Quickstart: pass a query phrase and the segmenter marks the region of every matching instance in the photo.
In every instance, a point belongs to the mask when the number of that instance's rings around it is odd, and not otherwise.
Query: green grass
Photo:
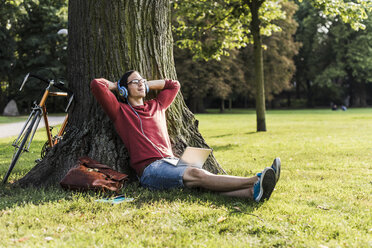
[[[255,133],[255,111],[235,110],[231,113],[221,114],[210,113],[197,115],[200,130],[209,145],[214,148],[214,154],[224,169],[231,175],[252,176],[270,164],[275,156],[280,156],[282,161],[282,171],[281,178],[270,200],[262,204],[256,204],[246,200],[223,197],[212,193],[185,189],[162,192],[151,192],[133,184],[123,191],[128,197],[134,197],[136,201],[113,206],[94,202],[100,196],[93,193],[83,194],[67,192],[58,188],[38,189],[12,189],[8,186],[0,188],[0,247],[28,247],[32,246],[71,247],[372,247],[372,200],[372,109],[351,109],[346,112],[323,110],[267,111],[267,132]],[[31,153],[23,155],[10,180],[18,179],[31,168],[44,140],[44,133],[38,133]],[[10,139],[0,139],[0,174],[4,175],[11,158]]]
[[[24,116],[0,116],[0,124],[12,123],[19,122],[23,122],[27,120],[28,116],[22,115]],[[51,114],[48,114],[48,116],[63,116],[66,114],[64,113],[55,113]]]
[[[26,120],[27,120],[27,116],[0,116],[0,124],[7,123],[22,122]]]

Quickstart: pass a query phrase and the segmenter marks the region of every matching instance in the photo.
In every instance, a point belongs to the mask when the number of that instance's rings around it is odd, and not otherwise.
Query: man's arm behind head
[[[177,95],[177,94],[180,89],[180,83],[176,80],[165,80],[165,83],[162,91],[158,94],[157,99],[162,107],[162,108],[167,109],[171,104],[174,100]]]
[[[118,111],[120,107],[119,102],[118,103],[116,96],[111,92],[113,91],[117,91],[117,83],[114,83],[107,80],[103,78],[98,78],[100,79],[96,79],[92,80],[90,84],[91,90],[96,99],[100,104],[104,110],[105,112],[113,122],[115,121],[117,114]]]

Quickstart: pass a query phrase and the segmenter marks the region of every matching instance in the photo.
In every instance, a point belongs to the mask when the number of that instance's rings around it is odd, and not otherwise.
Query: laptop
[[[186,148],[181,157],[182,158],[164,158],[163,160],[170,164],[174,165],[175,166],[191,166],[199,168],[202,168],[209,155],[212,151],[212,149],[207,148],[187,147]]]

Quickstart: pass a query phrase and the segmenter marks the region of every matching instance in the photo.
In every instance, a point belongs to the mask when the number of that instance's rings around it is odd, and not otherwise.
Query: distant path
[[[21,122],[11,123],[0,124],[0,138],[11,137],[9,136],[14,136],[18,135],[22,128],[25,122],[25,121]],[[48,116],[49,125],[53,126],[55,125],[62,124],[65,117],[63,116]],[[38,127],[39,129],[43,127],[45,127],[44,120],[42,117]]]

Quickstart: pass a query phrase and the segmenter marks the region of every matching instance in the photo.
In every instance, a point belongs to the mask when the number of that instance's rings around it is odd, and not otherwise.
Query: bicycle
[[[20,156],[23,152],[28,152],[32,141],[39,124],[42,116],[44,120],[47,134],[48,140],[44,145],[41,152],[41,156],[43,159],[51,147],[55,146],[62,138],[64,133],[64,131],[68,121],[68,114],[67,112],[73,100],[74,95],[72,91],[65,87],[63,81],[55,82],[53,80],[49,80],[42,77],[34,74],[28,73],[25,77],[19,90],[21,91],[29,78],[33,77],[47,84],[47,86],[39,103],[34,102],[34,106],[29,116],[16,140],[11,145],[15,147],[15,151],[13,156],[12,161],[6,174],[1,183],[5,184],[10,174],[18,160]],[[52,129],[49,125],[46,106],[45,104],[48,96],[58,96],[69,97],[68,104],[65,110],[66,115],[60,130],[56,136],[52,137]],[[65,92],[50,92],[51,85]]]

